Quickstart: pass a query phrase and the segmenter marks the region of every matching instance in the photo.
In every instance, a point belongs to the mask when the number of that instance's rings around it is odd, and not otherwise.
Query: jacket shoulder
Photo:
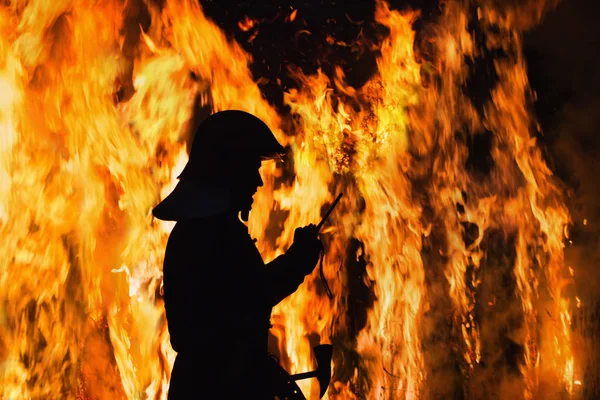
[[[168,239],[165,251],[164,266],[165,273],[172,268],[179,269],[185,265],[194,264],[202,264],[206,262],[210,262],[211,257],[214,257],[214,250],[216,242],[216,236],[214,233],[215,226],[211,221],[191,220],[177,222],[171,232]]]
[[[204,242],[213,240],[216,232],[219,228],[215,221],[211,219],[195,219],[189,220],[178,221],[175,225],[169,236],[167,247],[170,244],[179,246],[187,244],[197,246]]]

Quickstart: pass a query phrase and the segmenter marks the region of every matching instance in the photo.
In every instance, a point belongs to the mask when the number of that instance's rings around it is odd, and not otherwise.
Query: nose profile
[[[257,170],[257,178],[256,183],[257,181],[257,187],[263,187],[264,185],[264,183],[261,176],[259,172]]]

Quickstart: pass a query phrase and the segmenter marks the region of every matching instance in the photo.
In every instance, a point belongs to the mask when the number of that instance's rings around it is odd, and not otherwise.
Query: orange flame
[[[283,184],[278,164],[265,164],[261,171],[265,185],[257,195],[248,225],[266,262],[290,246],[295,227],[319,221],[321,208],[339,191],[346,193],[322,236],[327,248],[324,269],[335,298],[331,302],[324,294],[316,272],[273,311],[273,330],[284,365],[292,373],[313,369],[310,347],[319,342],[334,342],[333,377],[327,399],[453,397],[452,390],[461,390],[470,398],[486,398],[492,392],[500,398],[549,398],[583,384],[571,351],[570,310],[581,303],[566,290],[573,277],[564,261],[564,232],[570,221],[567,208],[531,132],[536,124],[529,111],[531,96],[521,44],[521,31],[538,23],[548,5],[541,1],[526,1],[520,8],[493,1],[483,2],[475,18],[485,40],[482,46],[467,28],[473,17],[463,2],[449,1],[430,30],[428,59],[419,54],[413,23],[420,13],[393,11],[384,1],[377,1],[376,20],[390,31],[379,47],[378,71],[361,89],[349,86],[340,67],[332,77],[289,71],[300,87],[284,94],[295,120],[285,122],[262,96],[249,71],[251,56],[206,18],[195,0],[167,0],[162,7],[152,2],[20,1],[13,0],[0,7],[0,251],[5,261],[0,270],[0,399],[123,398],[165,399],[175,352],[170,348],[161,295],[163,251],[171,225],[153,220],[149,210],[172,189],[187,158],[186,148],[192,113],[234,108],[252,112],[270,125],[281,142],[292,147],[295,177],[291,184]],[[507,56],[493,60],[498,79],[480,111],[464,91],[470,72],[467,65],[485,50],[501,49]],[[490,131],[491,172],[481,175],[466,167],[470,151],[466,141]],[[499,357],[509,343],[522,354],[515,373]],[[309,399],[318,398],[317,384],[308,380],[300,386]],[[503,291],[496,286],[507,276],[514,286]],[[357,304],[356,285],[362,286],[362,309]],[[239,29],[253,28],[246,20]]]

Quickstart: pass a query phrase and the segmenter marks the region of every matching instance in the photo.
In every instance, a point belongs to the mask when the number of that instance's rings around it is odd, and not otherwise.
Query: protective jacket
[[[315,264],[293,244],[287,252],[266,265],[243,223],[231,215],[223,213],[201,218],[184,219],[177,222],[170,235],[166,249],[164,264],[164,297],[166,314],[172,347],[178,353],[173,370],[168,399],[268,399],[267,346],[271,308],[295,291]]]

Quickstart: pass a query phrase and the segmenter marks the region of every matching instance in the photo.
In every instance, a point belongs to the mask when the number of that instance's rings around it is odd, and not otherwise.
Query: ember
[[[290,246],[295,227],[318,222],[339,192],[345,193],[321,233],[327,249],[323,271],[334,298],[330,299],[318,271],[273,311],[272,350],[292,374],[316,369],[311,350],[318,343],[333,343],[332,380],[325,399],[522,398],[526,399],[577,398],[586,382],[573,349],[573,313],[582,306],[572,286],[579,266],[566,264],[564,251],[572,221],[562,189],[545,160],[535,137],[541,132],[531,110],[534,94],[529,85],[522,43],[522,30],[538,24],[552,1],[529,0],[518,6],[513,2],[483,1],[476,7],[457,0],[443,1],[438,15],[416,30],[421,11],[393,8],[382,0],[375,1],[375,22],[385,33],[348,42],[327,31],[328,44],[377,54],[376,69],[361,85],[352,85],[342,65],[319,68],[312,73],[293,65],[286,74],[294,85],[281,85],[286,113],[269,102],[249,68],[256,60],[206,16],[196,0],[140,1],[9,0],[0,5],[0,250],[0,399],[165,399],[175,354],[170,346],[161,296],[162,256],[171,225],[153,219],[150,210],[171,191],[187,158],[188,135],[198,121],[215,110],[241,109],[259,116],[292,151],[285,164],[265,163],[261,171],[265,185],[257,193],[248,225],[266,262]],[[483,95],[473,76],[480,60],[486,60],[494,77]],[[255,41],[265,21],[245,16],[236,26]],[[308,399],[319,398],[319,384],[312,379],[297,382]],[[301,24],[303,8],[286,8],[282,17],[289,24]],[[298,29],[298,34],[310,37],[310,31]]]

